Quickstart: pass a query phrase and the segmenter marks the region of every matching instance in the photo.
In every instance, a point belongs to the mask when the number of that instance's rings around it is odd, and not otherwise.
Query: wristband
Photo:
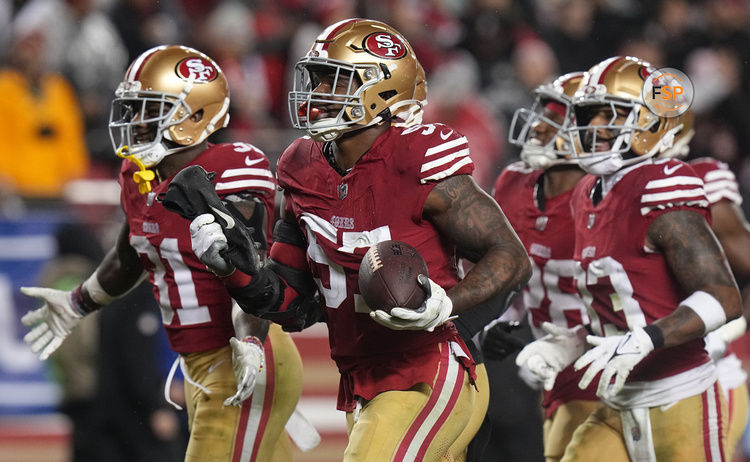
[[[705,327],[704,334],[714,330],[722,325],[726,323],[726,314],[722,306],[718,300],[709,293],[702,291],[696,291],[680,303],[680,306],[684,305],[690,308],[700,317],[703,322]]]
[[[654,324],[651,324],[644,327],[643,330],[650,338],[655,349],[658,348],[663,348],[665,343],[664,336],[662,331],[659,327]]]
[[[106,305],[118,298],[107,293],[98,280],[96,271],[79,287],[85,290],[88,295],[93,302],[100,305],[97,309],[101,306]]]
[[[101,308],[101,305],[93,305],[87,302],[83,295],[82,290],[82,285],[78,285],[71,293],[71,298],[72,306],[76,312],[82,316],[85,316]]]

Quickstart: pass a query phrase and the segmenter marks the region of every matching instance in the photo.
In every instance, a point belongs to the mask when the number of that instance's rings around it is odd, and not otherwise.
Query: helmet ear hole
[[[388,100],[392,98],[398,94],[398,92],[394,90],[390,90],[379,93],[379,95],[383,100],[387,102]],[[374,103],[372,108],[374,109]]]
[[[656,123],[652,125],[649,129],[650,132],[652,133],[656,133],[661,127],[663,122],[661,118],[659,118]]]
[[[204,113],[204,109],[200,109],[191,115],[190,120],[195,123],[200,122],[203,118]]]

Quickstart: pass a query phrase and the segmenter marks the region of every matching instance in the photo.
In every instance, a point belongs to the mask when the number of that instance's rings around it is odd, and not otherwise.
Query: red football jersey
[[[570,202],[573,190],[545,200],[541,211],[537,193],[542,187],[540,180],[544,170],[532,170],[519,161],[508,166],[500,175],[495,184],[493,196],[500,206],[528,252],[532,263],[532,277],[522,293],[523,305],[528,311],[536,339],[546,334],[541,328],[542,322],[547,321],[563,327],[571,327],[589,323],[585,307],[579,296],[575,283],[576,264],[573,259],[575,234]],[[575,372],[570,365],[558,374],[553,391],[545,392],[543,405],[548,418],[558,406],[572,400],[597,400],[595,393],[595,384],[582,391],[577,385],[585,371]]]
[[[155,296],[161,308],[163,322],[172,348],[179,353],[197,352],[225,346],[234,332],[231,320],[231,300],[222,281],[209,271],[192,251],[189,222],[178,215],[165,209],[156,197],[166,191],[171,178],[152,184],[152,193],[140,194],[132,176],[138,169],[132,162],[124,160],[119,180],[122,189],[121,200],[130,229],[129,242],[139,254],[144,268],[148,272]],[[200,165],[209,172],[217,172],[213,182],[220,197],[243,192],[250,192],[263,200],[269,217],[269,237],[274,214],[275,181],[267,159],[261,151],[247,143],[211,145],[188,165]]]
[[[323,151],[324,144],[305,137],[296,140],[281,156],[277,169],[279,185],[284,189],[287,213],[295,217],[308,239],[307,258],[314,277],[325,299],[331,353],[341,372],[356,368],[365,375],[363,364],[381,369],[375,374],[388,375],[397,374],[404,383],[414,378],[421,380],[414,368],[399,367],[410,354],[456,336],[452,322],[436,328],[434,332],[392,330],[378,324],[369,317],[370,310],[358,292],[358,271],[363,256],[372,244],[391,239],[404,241],[417,249],[426,261],[431,279],[448,290],[458,282],[455,248],[441,240],[435,227],[421,216],[425,200],[438,181],[452,175],[471,174],[473,167],[466,138],[449,127],[441,124],[426,124],[408,128],[392,127],[381,135],[349,172],[342,176],[330,165]]]
[[[709,219],[708,203],[703,188],[703,182],[688,164],[674,159],[646,160],[629,169],[596,206],[592,201],[592,193],[598,178],[587,174],[577,185],[572,198],[576,235],[575,258],[580,264],[577,282],[583,301],[587,306],[593,331],[598,335],[618,335],[637,326],[643,327],[672,313],[681,301],[693,291],[681,288],[675,279],[664,256],[645,247],[647,231],[654,219],[663,214],[679,210],[692,210]],[[710,361],[701,338],[675,347],[656,350],[634,368],[627,381],[647,381],[671,376]]]

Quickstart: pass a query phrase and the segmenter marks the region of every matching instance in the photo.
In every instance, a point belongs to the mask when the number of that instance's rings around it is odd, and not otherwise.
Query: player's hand
[[[205,213],[197,216],[190,224],[190,231],[193,251],[209,270],[221,277],[229,275],[235,270],[235,266],[223,257],[221,252],[228,248],[227,239],[223,232],[221,227],[215,220],[214,215]]]
[[[384,326],[396,330],[423,330],[432,331],[438,326],[449,320],[452,312],[452,302],[443,288],[421,273],[417,278],[419,284],[428,296],[417,310],[400,307],[392,308],[390,314],[381,309],[370,312],[372,319]]]
[[[45,303],[41,308],[27,312],[21,320],[24,325],[32,329],[25,335],[24,340],[31,348],[34,353],[39,353],[40,360],[46,360],[61,344],[83,317],[82,313],[77,310],[74,305],[71,292],[48,288],[32,287],[21,287],[21,292],[25,295],[42,299]]]
[[[557,326],[549,322],[544,322],[541,327],[548,334],[526,345],[516,358],[516,365],[523,368],[536,375],[544,383],[544,389],[548,391],[552,389],[558,373],[571,364],[586,351],[586,329],[580,325],[573,328],[566,328]]]
[[[747,324],[745,318],[741,316],[706,334],[704,338],[706,350],[714,361],[718,360],[724,356],[730,343],[736,340],[746,332]]]
[[[628,376],[634,367],[655,348],[649,335],[641,327],[636,327],[634,330],[621,335],[607,337],[587,336],[586,341],[594,346],[575,362],[574,369],[580,370],[589,365],[578,386],[584,390],[601,370],[602,373],[596,393],[600,398],[617,395],[623,387]],[[610,383],[614,377],[614,383]]]
[[[242,341],[232,336],[230,343],[232,350],[232,360],[234,372],[237,383],[237,392],[232,396],[228,398],[223,402],[224,406],[241,406],[241,403],[252,395],[256,382],[257,374],[262,370],[264,363],[264,352],[261,341],[254,337],[245,337]]]
[[[482,353],[486,360],[495,360],[500,361],[519,350],[525,346],[525,342],[518,338],[512,335],[512,331],[520,327],[520,323],[499,322],[487,331],[482,344]]]

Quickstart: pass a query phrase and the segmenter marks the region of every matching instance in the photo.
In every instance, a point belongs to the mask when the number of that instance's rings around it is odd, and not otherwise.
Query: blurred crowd
[[[229,78],[232,93],[231,124],[217,139],[247,140],[261,147],[273,161],[296,135],[290,128],[286,98],[293,66],[325,24],[356,16],[382,20],[406,34],[428,74],[428,101],[426,121],[441,120],[468,135],[477,167],[477,181],[487,189],[504,165],[516,159],[517,152],[507,144],[506,134],[513,110],[530,103],[529,91],[563,73],[582,70],[614,54],[636,55],[659,67],[675,67],[689,74],[695,86],[696,135],[693,144],[693,155],[712,155],[730,164],[745,184],[750,184],[750,167],[746,167],[750,121],[744,110],[750,98],[749,64],[745,57],[750,55],[750,0],[525,0],[388,0],[376,2],[359,0],[26,0],[0,0],[0,53],[2,57],[0,115],[0,182],[3,190],[31,199],[60,198],[68,181],[77,178],[115,178],[119,161],[113,154],[106,127],[112,94],[129,62],[145,50],[158,44],[181,43],[201,49],[217,60]]]

